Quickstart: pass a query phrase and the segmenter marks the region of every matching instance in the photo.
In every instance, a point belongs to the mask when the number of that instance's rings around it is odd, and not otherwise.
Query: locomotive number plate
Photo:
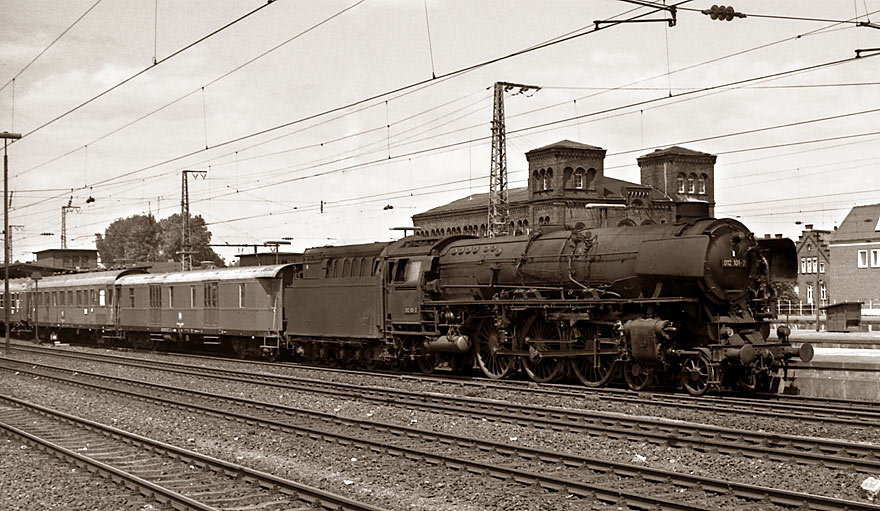
[[[418,314],[418,308],[416,307],[404,307],[404,313],[407,314]]]
[[[747,265],[745,259],[737,258],[729,258],[727,259],[722,259],[722,268],[745,268]]]

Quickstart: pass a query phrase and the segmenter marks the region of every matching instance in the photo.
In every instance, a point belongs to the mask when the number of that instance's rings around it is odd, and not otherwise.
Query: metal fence
[[[777,300],[777,314],[781,316],[786,315],[795,315],[816,316],[816,307],[823,307],[830,304],[826,301],[822,301],[818,304],[801,301],[793,301],[785,299]],[[880,298],[863,300],[862,308],[862,315],[880,315]],[[825,311],[819,310],[820,316],[824,318]]]

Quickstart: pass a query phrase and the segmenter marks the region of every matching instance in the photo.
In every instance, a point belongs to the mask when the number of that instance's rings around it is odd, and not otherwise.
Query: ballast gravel
[[[0,435],[0,509],[12,511],[76,510],[80,511],[129,510],[157,510],[163,508],[160,504],[99,476],[86,472],[72,464],[67,463],[37,449],[15,436]]]
[[[149,411],[154,404],[115,404],[117,398],[101,398],[77,389],[58,389],[50,384],[36,392],[26,390],[36,382],[26,380],[15,386],[15,392],[51,401],[47,406],[71,406],[77,415],[92,414],[90,418],[126,429],[143,428],[144,436],[170,435],[171,443],[193,447],[212,456],[255,463],[257,468],[300,480],[292,475],[307,476],[317,485],[332,490],[341,483],[343,491],[391,505],[389,509],[544,509],[581,509],[604,509],[604,505],[473,475],[430,467],[378,454],[321,443],[293,445],[277,432],[229,428],[225,422],[183,412],[156,412],[139,415],[138,410]],[[65,360],[28,354],[30,360],[121,377],[130,378],[336,414],[343,417],[403,425],[535,447],[704,476],[854,500],[866,499],[858,484],[868,475],[855,472],[698,452],[691,449],[558,432],[427,412],[351,399],[340,399],[254,384],[184,376],[151,369],[140,369],[99,362]],[[386,377],[327,372],[321,378],[362,385],[402,386],[411,391],[441,391],[455,395],[455,386],[445,385],[439,389],[424,388],[427,384]],[[541,405],[540,396],[514,391],[462,387],[461,394]],[[283,367],[277,371],[303,377],[317,377],[318,370]],[[248,364],[236,361],[200,362],[204,364],[241,370]],[[737,417],[719,425],[747,429],[751,420]],[[705,413],[693,413],[692,422],[707,422]],[[167,355],[135,354],[140,358],[170,359]],[[653,410],[635,408],[638,415],[653,415]],[[576,406],[587,409],[588,399],[580,398]],[[500,505],[514,497],[521,505]],[[540,463],[522,468],[541,471]],[[279,367],[259,365],[253,370]],[[552,406],[566,405],[556,398]],[[800,429],[796,434],[810,434]]]

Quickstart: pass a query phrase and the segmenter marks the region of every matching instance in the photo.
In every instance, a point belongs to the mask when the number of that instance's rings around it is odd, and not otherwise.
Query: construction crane
[[[494,237],[508,234],[510,221],[506,148],[506,134],[504,108],[504,93],[514,89],[518,90],[513,94],[522,94],[530,91],[537,92],[541,88],[536,86],[504,82],[495,82],[494,87],[494,102],[492,126],[492,136],[490,170],[490,184],[488,211],[487,236]]]

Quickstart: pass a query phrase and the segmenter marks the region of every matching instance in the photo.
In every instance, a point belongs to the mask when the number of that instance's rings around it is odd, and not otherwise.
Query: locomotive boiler
[[[481,370],[491,378],[505,378],[521,367],[535,382],[553,381],[570,371],[588,386],[605,385],[620,369],[632,389],[644,389],[659,380],[676,380],[693,395],[723,388],[769,389],[772,373],[793,356],[808,361],[813,355],[809,344],[795,350],[787,341],[787,328],[778,329],[776,342],[768,340],[774,301],[773,280],[796,277],[794,244],[789,240],[757,240],[744,225],[734,219],[702,219],[672,224],[615,227],[574,231],[536,232],[523,236],[454,240],[433,249],[426,276],[424,310],[444,319],[447,331],[439,345],[449,352],[449,339],[461,334],[472,342],[458,342],[463,349],[472,346]]]

